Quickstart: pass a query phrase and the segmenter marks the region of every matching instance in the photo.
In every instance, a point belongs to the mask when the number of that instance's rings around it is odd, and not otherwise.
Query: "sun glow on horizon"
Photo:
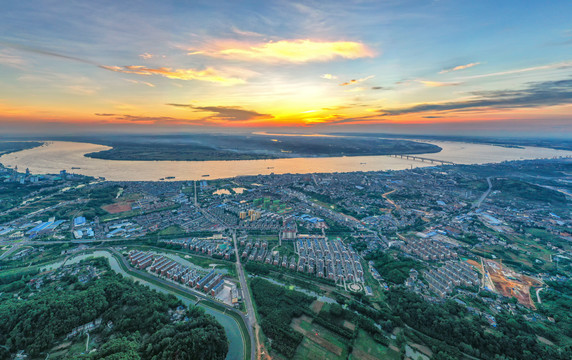
[[[451,34],[441,23],[445,18],[452,22],[448,26],[477,25],[475,14],[490,14],[486,4],[475,5],[475,10],[461,4],[435,4],[413,10],[405,5],[372,2],[353,6],[341,1],[322,5],[261,4],[256,6],[224,1],[225,12],[174,2],[158,5],[143,0],[136,15],[126,4],[117,4],[113,11],[90,4],[68,4],[64,13],[60,4],[49,8],[33,0],[42,11],[30,13],[27,6],[15,2],[5,5],[12,16],[0,23],[0,30],[12,37],[0,39],[0,126],[34,128],[34,123],[48,126],[114,126],[188,128],[292,127],[305,128],[344,127],[353,129],[402,124],[408,129],[416,124],[481,123],[485,127],[496,121],[518,120],[541,131],[552,127],[561,129],[570,117],[572,101],[571,57],[565,50],[567,32],[552,38],[565,24],[559,20],[541,20],[543,27],[527,25],[534,11],[513,13],[501,9],[482,32]],[[526,45],[493,52],[508,25],[518,30],[510,34],[512,42]],[[555,46],[548,47],[527,41],[532,35]],[[572,10],[569,5],[560,4],[551,10],[555,14]],[[474,47],[464,46],[468,38]],[[540,5],[527,5],[533,10]]]

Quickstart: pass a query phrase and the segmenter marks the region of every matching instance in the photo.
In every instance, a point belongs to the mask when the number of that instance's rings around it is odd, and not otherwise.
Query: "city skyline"
[[[509,1],[500,4],[487,1],[471,4],[442,1],[405,1],[304,2],[119,2],[64,4],[53,0],[5,4],[0,27],[0,126],[3,132],[39,132],[120,131],[143,132],[208,131],[233,132],[266,129],[293,132],[379,131],[384,132],[486,135],[570,136],[572,129],[570,119],[572,99],[572,32],[567,15],[571,13],[572,5],[561,0],[547,4]]]

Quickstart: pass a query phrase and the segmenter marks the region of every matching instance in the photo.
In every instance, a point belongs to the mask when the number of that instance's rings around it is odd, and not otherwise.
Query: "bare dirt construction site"
[[[542,282],[536,279],[518,273],[496,261],[488,259],[482,259],[482,268],[484,271],[485,285],[497,293],[509,297],[515,297],[519,303],[531,309],[535,309],[535,305],[530,296],[530,288],[541,286]]]
[[[101,208],[111,214],[115,214],[132,210],[132,202],[119,202],[104,206]]]

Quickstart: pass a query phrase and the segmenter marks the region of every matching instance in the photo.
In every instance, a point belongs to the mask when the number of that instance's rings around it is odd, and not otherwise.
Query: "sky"
[[[52,133],[105,131],[160,132],[201,131],[239,132],[266,129],[287,132],[375,132],[478,135],[572,136],[572,1],[551,1],[411,1],[407,0],[347,1],[93,1],[30,0],[4,2],[0,16],[0,132],[39,132]]]

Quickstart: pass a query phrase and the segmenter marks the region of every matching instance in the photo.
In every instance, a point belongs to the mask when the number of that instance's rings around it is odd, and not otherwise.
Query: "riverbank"
[[[126,265],[125,260],[119,253],[113,250],[97,250],[75,255],[64,261],[57,262],[50,265],[44,265],[40,268],[47,269],[66,264],[77,262],[90,257],[105,257],[110,263],[112,270],[130,278],[155,290],[173,294],[185,303],[186,305],[202,307],[208,313],[214,316],[225,329],[226,334],[230,341],[228,354],[226,360],[242,360],[253,359],[252,352],[252,336],[249,331],[242,316],[236,313],[236,310],[215,303],[205,298],[199,298],[185,290],[182,286],[160,281],[162,280],[151,275],[131,269]]]
[[[62,170],[83,175],[114,181],[158,181],[162,179],[170,181],[208,180],[251,175],[325,173],[366,171],[401,170],[417,167],[435,166],[432,162],[411,158],[399,158],[388,156],[351,156],[318,158],[310,157],[264,160],[206,161],[134,161],[104,160],[85,157],[85,154],[110,149],[106,146],[85,143],[54,141],[37,148],[11,153],[0,157],[0,163],[10,167],[29,168],[33,174],[58,173]],[[572,157],[572,151],[568,151],[534,147],[510,148],[489,145],[438,141],[429,142],[442,148],[441,152],[424,155],[423,158],[462,164],[496,163],[505,161],[560,157]]]

